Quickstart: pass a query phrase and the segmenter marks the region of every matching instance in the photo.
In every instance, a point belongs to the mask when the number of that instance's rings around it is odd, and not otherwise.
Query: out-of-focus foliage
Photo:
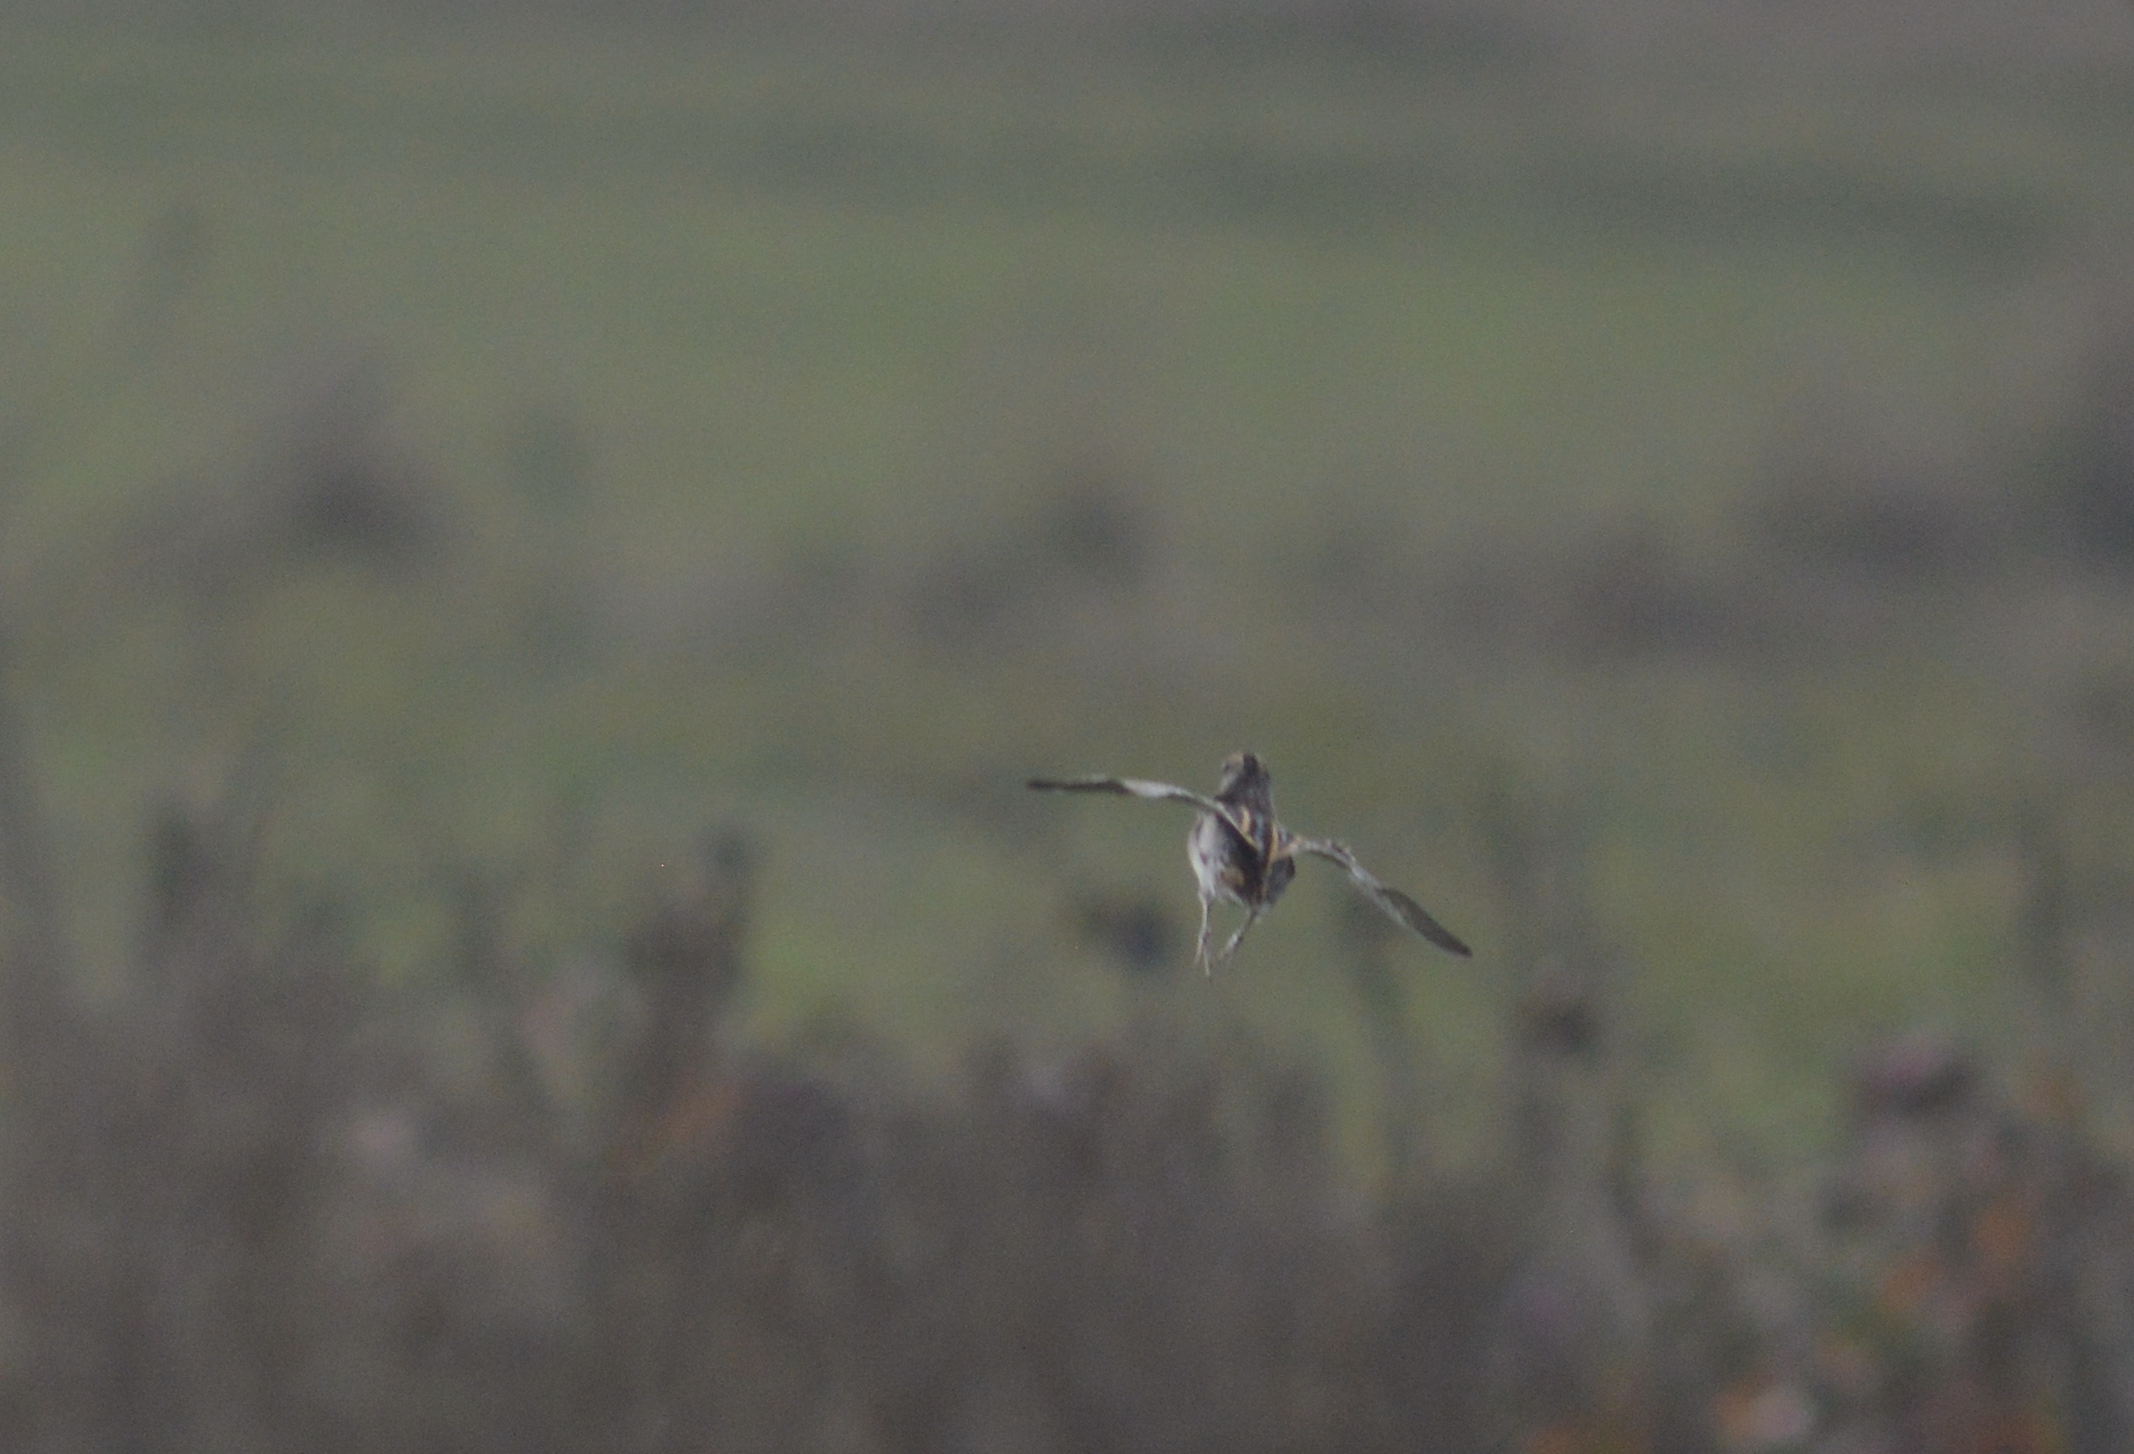
[[[1881,1048],[1856,1073],[1846,1152],[1796,1205],[1746,1168],[1709,1168],[1685,1191],[1649,1166],[1603,980],[1557,968],[1517,1022],[1507,1151],[1485,1175],[1448,1176],[1394,1099],[1387,1134],[1408,1148],[1400,1176],[1360,1197],[1333,1139],[1326,1081],[1242,1031],[1191,981],[1151,995],[1118,1038],[1051,1055],[1003,1041],[977,1051],[954,1086],[921,1091],[876,1041],[849,1028],[770,1054],[733,1035],[761,869],[751,838],[715,833],[599,961],[562,980],[531,975],[501,934],[502,902],[471,883],[461,893],[464,972],[451,982],[381,989],[318,922],[270,934],[256,915],[256,821],[233,807],[163,816],[153,847],[156,887],[122,996],[87,1011],[26,956],[8,965],[8,1173],[0,1188],[0,1297],[10,1332],[0,1364],[0,1429],[12,1449],[979,1450],[1877,1450],[1895,1454],[2115,1448],[2134,1430],[2134,1203],[2083,1133],[2071,1086],[2037,1084],[2031,1104],[2009,1102],[1988,1065],[1953,1043],[1920,1036]]]

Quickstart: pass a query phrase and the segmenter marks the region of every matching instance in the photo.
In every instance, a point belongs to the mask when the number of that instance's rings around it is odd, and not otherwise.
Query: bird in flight
[[[1111,776],[1029,780],[1028,787],[1037,790],[1104,793],[1186,803],[1199,811],[1188,839],[1188,856],[1196,878],[1201,915],[1196,960],[1208,974],[1231,957],[1254,924],[1273,906],[1296,874],[1296,855],[1308,853],[1344,868],[1357,888],[1384,913],[1445,952],[1467,958],[1472,951],[1411,897],[1377,879],[1338,841],[1293,833],[1274,819],[1270,774],[1256,754],[1235,753],[1223,762],[1219,788],[1212,797],[1166,783]],[[1240,904],[1247,916],[1219,953],[1211,953],[1210,908],[1218,901]]]

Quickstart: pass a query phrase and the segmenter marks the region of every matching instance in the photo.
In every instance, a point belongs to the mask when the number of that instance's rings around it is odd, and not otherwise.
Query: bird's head
[[[1271,799],[1271,776],[1260,759],[1252,752],[1239,752],[1227,757],[1222,765],[1217,798],[1227,802],[1241,802],[1267,812]]]

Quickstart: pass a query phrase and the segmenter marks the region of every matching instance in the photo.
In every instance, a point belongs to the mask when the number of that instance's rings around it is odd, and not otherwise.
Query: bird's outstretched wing
[[[1112,776],[1089,776],[1065,779],[1030,779],[1027,784],[1030,789],[1081,792],[1099,792],[1150,799],[1184,802],[1221,819],[1243,836],[1250,836],[1246,826],[1231,807],[1211,797],[1172,784]]]
[[[1334,840],[1298,836],[1293,843],[1294,851],[1313,855],[1337,864],[1345,870],[1359,889],[1382,911],[1440,949],[1463,958],[1470,957],[1472,952],[1466,944],[1442,925],[1411,897],[1379,880],[1364,868],[1346,846]]]

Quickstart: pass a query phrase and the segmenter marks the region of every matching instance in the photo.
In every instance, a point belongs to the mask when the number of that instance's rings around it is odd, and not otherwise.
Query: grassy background
[[[2088,883],[2116,882],[2122,745],[2093,709],[2128,678],[2125,582],[2054,531],[2063,460],[2123,314],[2134,117],[2111,75],[1850,77],[1497,64],[1419,68],[1323,47],[1029,50],[588,33],[162,37],[43,29],[0,48],[0,417],[20,421],[0,548],[33,757],[61,853],[69,936],[92,979],[128,954],[147,804],[268,783],[278,912],[326,907],[388,975],[453,974],[464,886],[496,885],[527,955],[562,973],[602,942],[707,821],[745,822],[770,848],[752,1023],[772,1039],[856,1019],[941,1067],[986,1032],[1063,1041],[1121,1021],[1139,993],[1065,927],[1073,890],[1159,888],[1182,925],[1190,901],[1176,814],[1025,798],[1029,772],[1115,769],[1202,783],[1236,746],[1265,753],[1296,824],[1341,835],[1480,946],[1472,968],[1404,950],[1408,1021],[1455,1129],[1486,1125],[1504,1014],[1534,969],[1490,845],[1522,811],[1577,822],[1592,940],[1622,965],[1629,1044],[1667,1146],[1731,1141],[1797,1154],[1827,1134],[1838,1070],[1871,1034],[1924,1020],[2000,1042],[2019,1024],[2020,811],[2067,801]],[[1202,1014],[1241,1013],[1366,1085],[1365,1030],[1338,970],[1337,883],[1305,883],[1221,981],[1162,990]],[[1939,521],[1984,511],[1983,564],[1921,574],[1852,561],[1845,538],[1786,553],[1771,521],[1828,482]],[[336,467],[390,529],[291,506]]]

